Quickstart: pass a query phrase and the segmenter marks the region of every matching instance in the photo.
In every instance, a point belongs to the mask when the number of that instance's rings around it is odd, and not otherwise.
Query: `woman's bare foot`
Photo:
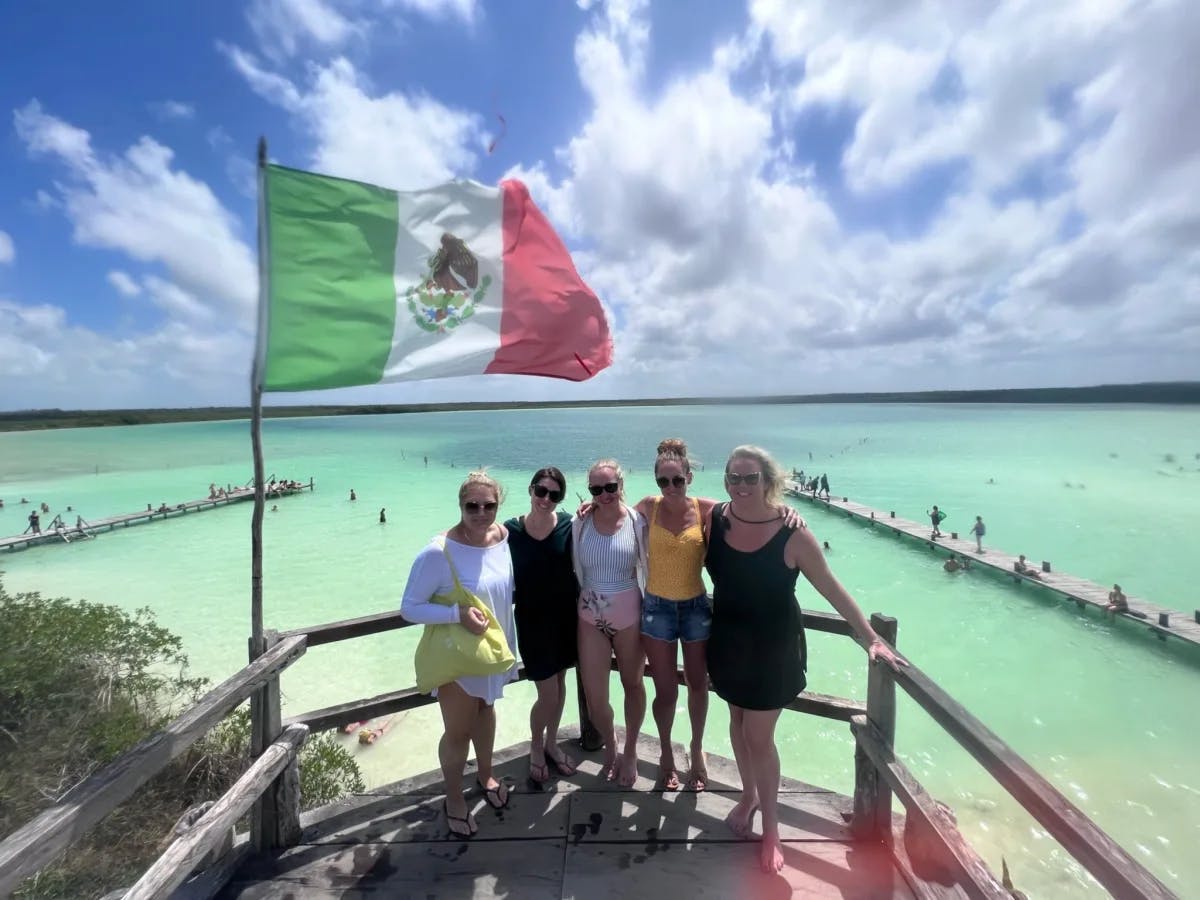
[[[570,776],[577,773],[577,764],[572,758],[567,755],[555,744],[553,745],[548,745],[545,751],[546,760],[556,769],[561,776]]]
[[[769,874],[777,874],[782,870],[784,862],[781,845],[778,838],[764,838],[760,848],[760,863],[763,871]]]
[[[631,787],[635,784],[637,777],[637,758],[636,751],[634,754],[624,753],[621,757],[618,763],[617,772],[617,779],[619,784],[624,787]]]
[[[618,773],[618,763],[616,754],[606,752],[601,774],[604,780],[610,782],[616,780]]]
[[[692,765],[687,781],[688,790],[703,791],[707,788],[708,776],[706,761],[706,756],[703,751],[694,751],[690,754]]]
[[[752,834],[754,816],[758,809],[757,800],[749,800],[742,798],[724,819],[725,823],[736,836],[743,839],[747,838]]]

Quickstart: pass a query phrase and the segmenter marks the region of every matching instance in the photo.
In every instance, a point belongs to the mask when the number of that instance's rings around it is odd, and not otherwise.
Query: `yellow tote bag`
[[[459,623],[426,625],[414,656],[417,689],[422,693],[429,693],[435,688],[464,676],[488,676],[506,673],[515,663],[515,657],[509,647],[504,633],[491,609],[478,597],[462,585],[444,542],[440,544],[448,562],[454,585],[450,594],[432,596],[430,601],[449,606],[474,606],[487,616],[488,626],[482,635],[475,635]]]

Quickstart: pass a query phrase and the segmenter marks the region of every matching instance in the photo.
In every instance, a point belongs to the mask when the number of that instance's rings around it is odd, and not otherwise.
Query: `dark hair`
[[[686,445],[682,439],[670,438],[660,442],[658,446],[654,469],[656,475],[660,463],[666,461],[678,461],[685,474],[691,472],[691,466]]]
[[[530,482],[531,487],[545,478],[550,478],[557,484],[565,496],[566,490],[566,481],[562,472],[556,467],[551,466],[542,468],[535,472]]]

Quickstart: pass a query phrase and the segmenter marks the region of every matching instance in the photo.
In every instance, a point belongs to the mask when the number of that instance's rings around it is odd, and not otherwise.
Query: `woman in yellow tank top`
[[[662,495],[644,497],[635,507],[648,523],[648,576],[641,611],[641,637],[656,689],[651,711],[658,729],[661,750],[659,782],[664,790],[679,790],[680,783],[672,751],[671,734],[678,697],[677,644],[683,644],[684,680],[688,688],[688,709],[691,726],[689,789],[705,790],[708,776],[702,742],[708,707],[708,682],[706,648],[713,613],[701,575],[708,540],[704,529],[716,500],[690,497],[686,493],[693,476],[685,442],[669,438],[658,445],[654,474]],[[800,519],[790,506],[782,511],[799,523]]]

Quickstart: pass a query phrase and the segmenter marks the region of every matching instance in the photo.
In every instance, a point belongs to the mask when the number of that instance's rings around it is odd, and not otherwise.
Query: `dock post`
[[[892,842],[892,792],[867,754],[856,741],[855,756],[855,785],[853,808],[852,831],[857,836],[878,839],[890,846]],[[889,748],[894,745],[896,720],[895,680],[889,667],[882,662],[868,666],[867,718],[886,741]],[[875,632],[894,648],[896,644],[897,622],[895,618],[875,613],[869,618]]]
[[[1048,561],[1042,561],[1041,565],[1043,573],[1051,573],[1051,563]]]
[[[1169,612],[1160,612],[1158,615],[1158,624],[1162,627],[1169,627]]]
[[[1194,614],[1195,622],[1200,625],[1200,609],[1195,609]]]
[[[294,758],[273,783],[255,803],[251,811],[251,841],[256,852],[296,845],[300,835],[300,800],[298,758]],[[282,734],[281,704],[279,676],[277,674],[251,696],[251,754],[254,759],[259,756]],[[263,633],[262,648],[255,648],[250,639],[250,657],[251,661],[272,648],[280,639],[278,631],[268,630]]]
[[[894,519],[896,516],[895,511],[890,511],[889,516]]]
[[[958,533],[952,531],[951,534],[951,539],[956,540],[959,538]]]

